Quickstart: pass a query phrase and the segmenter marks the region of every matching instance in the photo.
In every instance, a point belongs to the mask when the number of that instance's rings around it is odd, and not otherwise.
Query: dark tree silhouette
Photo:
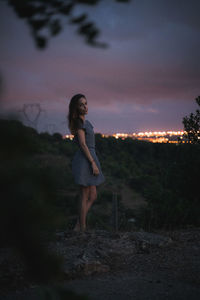
[[[200,110],[198,109],[197,108],[196,113],[192,113],[188,116],[186,116],[183,118],[184,130],[187,132],[186,137],[190,143],[195,144],[200,143]],[[200,96],[198,96],[195,100],[198,105],[199,107],[200,105]]]
[[[7,0],[8,4],[13,7],[14,10],[18,17],[22,19],[25,19],[27,23],[31,30],[31,33],[36,45],[39,49],[44,49],[47,45],[49,38],[58,35],[62,31],[63,25],[63,17],[68,20],[68,24],[75,25],[77,26],[77,33],[84,36],[86,43],[92,46],[105,47],[109,46],[105,43],[97,41],[100,31],[96,26],[94,22],[88,20],[88,15],[85,13],[81,14],[77,17],[73,17],[73,11],[76,6],[80,4],[83,5],[91,5],[96,6],[101,0],[38,0]],[[128,2],[131,0],[115,0],[115,2]],[[44,29],[47,29],[45,34]]]

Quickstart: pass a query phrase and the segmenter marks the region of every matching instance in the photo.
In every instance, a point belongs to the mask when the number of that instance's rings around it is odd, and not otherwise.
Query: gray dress
[[[85,138],[87,146],[89,149],[91,155],[95,161],[99,170],[100,173],[97,175],[93,175],[92,168],[91,164],[87,158],[80,145],[79,142],[77,135],[76,136],[75,134],[74,141],[79,147],[74,156],[72,162],[72,172],[74,177],[75,183],[81,185],[86,186],[99,185],[105,181],[105,178],[102,172],[100,163],[96,154],[95,149],[95,135],[94,133],[92,124],[87,120],[86,119],[83,123],[81,120],[78,120],[78,128],[83,128],[85,131]]]

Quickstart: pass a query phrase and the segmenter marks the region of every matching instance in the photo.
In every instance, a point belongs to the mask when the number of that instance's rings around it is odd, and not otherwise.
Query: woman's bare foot
[[[86,225],[82,225],[84,226],[80,226],[80,230],[81,232],[85,232],[86,230]]]
[[[78,219],[76,224],[73,230],[73,231],[78,232],[79,232],[81,228],[80,227],[79,219]]]

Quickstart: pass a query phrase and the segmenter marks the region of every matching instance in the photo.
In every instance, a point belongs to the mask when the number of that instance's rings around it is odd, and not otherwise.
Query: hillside
[[[199,226],[200,205],[198,183],[200,164],[200,145],[181,144],[177,145],[169,144],[155,144],[147,142],[133,140],[129,138],[125,140],[112,138],[102,138],[100,134],[96,134],[96,151],[102,166],[102,169],[106,179],[105,183],[98,188],[98,198],[88,219],[89,225],[98,229],[105,229],[111,226],[111,217],[113,193],[117,193],[119,216],[119,228],[125,231],[129,227],[128,219],[135,218],[136,222],[136,228],[142,228],[147,230],[159,228],[172,229],[187,225]],[[49,209],[53,211],[56,206],[58,224],[56,225],[64,228],[72,226],[70,222],[75,222],[75,216],[77,212],[77,205],[79,194],[77,187],[74,183],[71,170],[71,162],[77,146],[70,140],[63,140],[60,134],[37,133],[33,128],[27,127],[18,121],[12,120],[0,120],[0,129],[2,141],[1,155],[2,163],[2,184],[4,181],[4,187],[11,185],[15,186],[16,178],[26,189],[27,179],[39,188],[45,187],[45,192],[49,198],[44,205],[50,205]],[[21,196],[15,191],[20,203]],[[99,212],[98,222],[95,221]]]

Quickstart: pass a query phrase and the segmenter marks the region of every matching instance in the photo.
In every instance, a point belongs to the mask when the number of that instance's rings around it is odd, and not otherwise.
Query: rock
[[[57,232],[56,234],[56,238],[59,242],[61,240],[65,237],[65,233],[63,232]]]
[[[148,254],[148,258],[155,247],[162,248],[172,244],[172,239],[164,235],[146,232],[145,231],[133,232],[112,232],[104,230],[95,230],[82,233],[71,231],[64,232],[62,231],[56,231],[56,239],[51,242],[45,240],[45,244],[47,241],[49,250],[63,257],[63,272],[67,278],[72,279],[93,274],[96,273],[103,273],[124,267],[124,265],[129,266],[136,259],[138,254]],[[3,257],[0,261],[1,269],[6,271],[0,273],[0,278],[4,277],[4,283],[7,282],[7,285],[11,285],[11,277],[15,276],[22,282],[21,274],[23,278],[23,265],[12,264],[6,262],[7,253],[6,249],[2,249],[0,253],[2,253]],[[12,267],[7,267],[7,265],[16,267],[12,271]]]
[[[171,244],[171,238],[161,235],[144,231],[134,232],[111,232],[103,230],[97,230],[95,231],[89,231],[82,233],[69,232],[63,236],[63,234],[58,235],[61,239],[59,240],[60,246],[56,246],[57,250],[61,255],[65,250],[65,273],[67,277],[72,278],[82,275],[90,275],[94,273],[108,272],[109,270],[121,265],[128,264],[131,259],[138,254],[144,253],[145,254],[150,254],[152,247],[164,247]]]
[[[101,273],[108,272],[110,269],[111,268],[107,265],[101,263],[100,261],[96,260],[89,260],[87,261],[83,260],[75,263],[74,266],[76,270],[76,271],[80,272],[84,275],[90,275],[94,273]]]
[[[165,247],[170,245],[173,242],[171,238],[161,235],[153,233],[145,232],[132,232],[130,233],[129,234],[129,238],[137,242],[141,245],[143,245],[142,247],[146,247],[144,245],[149,246]]]

